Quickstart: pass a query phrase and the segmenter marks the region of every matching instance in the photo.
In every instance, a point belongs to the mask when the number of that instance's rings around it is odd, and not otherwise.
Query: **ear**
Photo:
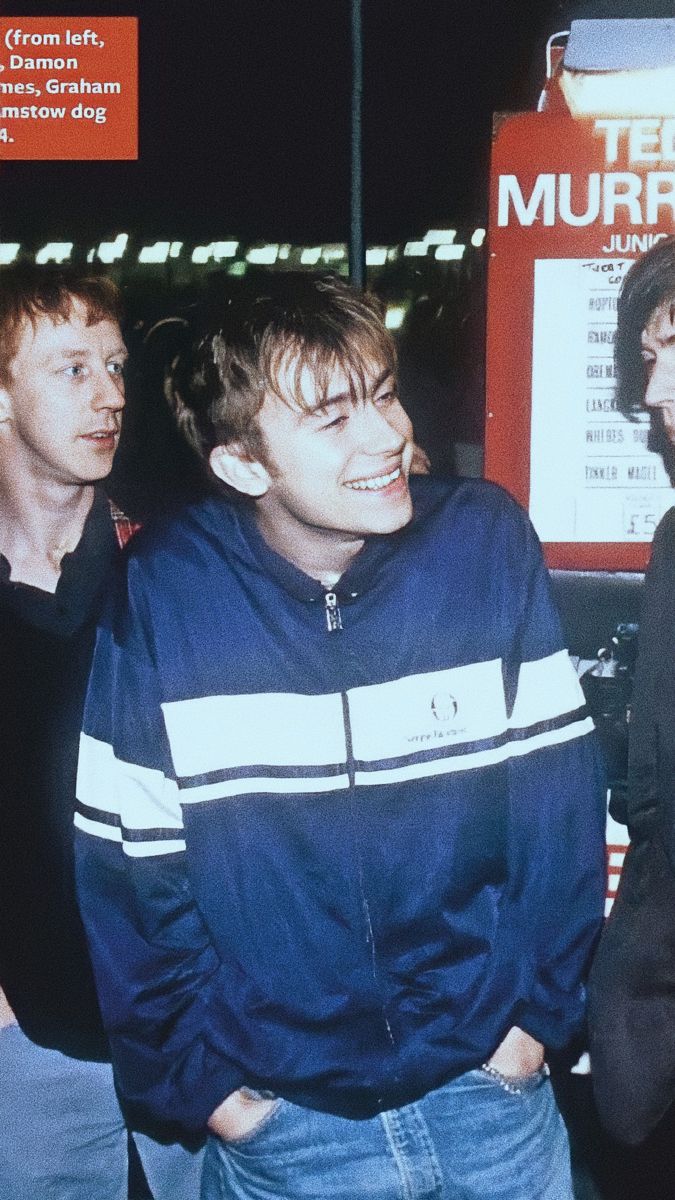
[[[238,441],[217,446],[210,452],[209,463],[212,471],[222,481],[239,492],[258,499],[267,493],[272,479],[262,463],[250,457]]]

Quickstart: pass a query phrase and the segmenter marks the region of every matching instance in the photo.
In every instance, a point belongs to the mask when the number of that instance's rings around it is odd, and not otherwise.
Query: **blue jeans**
[[[114,1088],[111,1064],[78,1060],[34,1044],[23,1033],[17,1024],[0,1029],[0,1197],[4,1200],[126,1200],[128,1189],[127,1131]],[[161,1144],[145,1134],[133,1135],[155,1200],[199,1200],[203,1151],[192,1152],[179,1144]]]
[[[412,1104],[365,1121],[350,1120],[303,1109],[281,1099],[262,1122],[246,1137],[225,1143],[213,1136],[208,1143],[203,1180],[202,1200],[387,1200],[573,1200],[567,1135],[545,1070],[518,1082],[518,1088],[508,1090],[495,1078],[480,1069],[467,1073]]]

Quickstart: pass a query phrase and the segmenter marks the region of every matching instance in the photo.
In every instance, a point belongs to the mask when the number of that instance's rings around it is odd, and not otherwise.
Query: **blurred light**
[[[227,258],[234,258],[237,252],[239,245],[239,241],[229,240],[214,241],[211,245],[212,256],[217,261]]]
[[[170,245],[169,241],[160,241],[150,246],[144,246],[139,253],[138,263],[152,264],[165,263],[169,255]]]
[[[316,265],[321,257],[322,249],[321,247],[316,247],[314,248],[305,248],[302,250],[300,259],[301,265]]]
[[[212,257],[217,263],[227,258],[234,258],[236,254],[239,245],[238,241],[229,240],[225,241],[215,241],[207,245],[194,247],[191,257],[191,262],[198,264],[206,264]]]
[[[485,241],[486,231],[482,228],[477,228],[471,236],[471,245],[477,248],[481,247]]]
[[[327,263],[344,261],[347,255],[346,246],[343,244],[329,244],[322,247],[322,255],[323,261]]]
[[[404,244],[404,256],[425,256],[427,251],[427,244],[426,239],[422,241],[410,241]]]
[[[387,329],[394,330],[400,329],[405,319],[406,311],[405,306],[391,306],[387,308],[385,315],[385,325]]]
[[[72,252],[73,246],[73,242],[50,242],[37,252],[35,258],[36,264],[42,265],[52,262],[61,264],[69,259]]]
[[[96,255],[96,250],[92,248],[92,249],[88,251],[86,258],[87,263],[93,263],[95,259]]]
[[[100,261],[106,264],[110,264],[116,260],[122,258],[128,242],[128,234],[120,234],[111,242],[101,242],[97,251],[92,252],[98,257]]]
[[[291,248],[289,244],[284,244],[279,246],[279,252],[278,256],[280,260],[287,260],[289,257]]]
[[[279,250],[278,244],[270,244],[265,246],[253,248],[247,252],[246,258],[249,263],[257,265],[271,265],[275,263],[277,259]]]
[[[452,261],[461,260],[466,246],[459,244],[454,245],[450,244],[442,244],[437,246],[434,257],[439,261]]]
[[[432,229],[427,232],[424,239],[427,246],[436,246],[453,244],[456,234],[456,230],[452,229],[445,230],[439,229]]]
[[[247,269],[247,263],[242,260],[237,260],[229,265],[227,272],[230,276],[238,277],[245,276]]]
[[[8,265],[14,261],[20,249],[20,244],[16,243],[0,243],[0,265]]]
[[[385,264],[387,256],[387,251],[386,247],[371,247],[366,250],[366,266],[380,266]]]
[[[170,258],[177,258],[180,254],[183,246],[183,242],[177,241],[173,241],[170,246],[169,253]]]

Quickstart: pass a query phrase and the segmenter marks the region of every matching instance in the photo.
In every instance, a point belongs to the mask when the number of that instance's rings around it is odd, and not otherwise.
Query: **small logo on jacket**
[[[447,692],[437,692],[433,697],[431,703],[431,711],[438,722],[445,722],[453,719],[457,716],[458,708],[458,704],[454,696]]]

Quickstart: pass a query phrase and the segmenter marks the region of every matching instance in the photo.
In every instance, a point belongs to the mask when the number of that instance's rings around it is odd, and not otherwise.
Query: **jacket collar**
[[[447,484],[424,477],[413,477],[410,482],[413,501],[413,517],[406,527],[395,533],[368,537],[362,548],[333,589],[327,589],[317,580],[306,574],[270,547],[259,530],[252,505],[228,503],[234,536],[234,548],[237,555],[260,574],[271,578],[288,593],[301,601],[312,602],[323,598],[328,590],[334,591],[341,603],[348,603],[373,585],[381,570],[402,545],[413,535],[426,516],[447,494]]]

